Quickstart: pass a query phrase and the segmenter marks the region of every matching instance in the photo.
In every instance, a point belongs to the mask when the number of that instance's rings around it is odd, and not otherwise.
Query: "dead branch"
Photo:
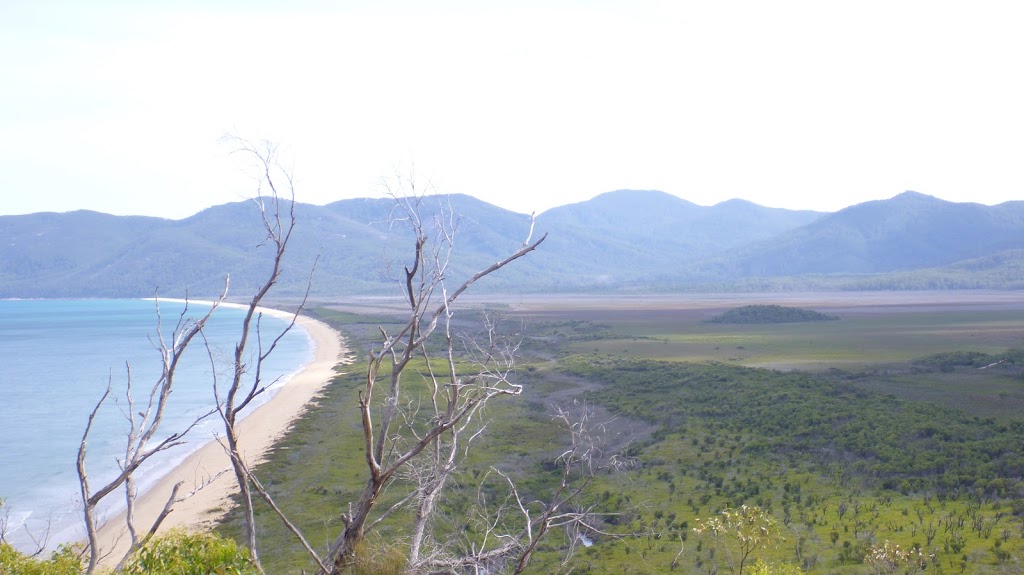
[[[419,196],[399,196],[393,193],[398,207],[406,212],[400,221],[410,226],[413,236],[410,262],[405,266],[399,282],[408,311],[407,319],[393,334],[382,328],[380,347],[368,354],[368,366],[358,402],[368,476],[361,497],[342,518],[343,530],[332,545],[326,561],[331,568],[320,573],[338,574],[350,563],[357,545],[364,539],[367,526],[377,525],[369,516],[384,487],[400,472],[415,480],[414,492],[381,514],[386,517],[406,503],[415,507],[409,566],[421,563],[422,551],[438,497],[458,467],[458,452],[477,436],[475,429],[464,438],[474,417],[491,399],[503,395],[518,395],[522,389],[510,381],[516,345],[507,346],[503,353],[496,353],[494,326],[488,326],[489,344],[469,345],[453,331],[454,305],[459,296],[479,280],[536,249],[545,238],[531,242],[532,233],[521,246],[510,255],[477,272],[449,292],[445,284],[448,266],[454,246],[457,221],[450,208],[435,220],[436,233],[432,241],[419,211]],[[429,398],[429,417],[425,420],[403,408],[403,377],[415,361]],[[425,343],[432,337],[439,338],[444,350],[438,358],[431,355]],[[478,355],[477,361],[466,361],[468,350]],[[375,422],[374,410],[379,404],[381,410]],[[503,369],[495,369],[499,359],[503,362]],[[457,352],[456,341],[462,341],[462,349]],[[377,392],[384,394],[380,400],[374,400]],[[435,364],[443,365],[445,369],[435,369]]]
[[[230,459],[240,494],[245,521],[245,530],[250,559],[262,571],[257,545],[255,517],[251,487],[255,487],[260,495],[267,501],[286,525],[319,563],[320,559],[293,525],[273,502],[248,467],[239,448],[238,422],[243,411],[269,387],[262,377],[264,364],[284,337],[292,330],[308,299],[316,266],[315,261],[309,275],[305,295],[287,325],[268,341],[263,338],[261,303],[280,278],[288,245],[296,226],[294,181],[292,175],[281,167],[277,160],[276,148],[267,142],[258,147],[244,140],[234,138],[237,150],[254,160],[258,167],[257,194],[254,200],[266,234],[262,244],[271,246],[273,253],[271,270],[248,304],[234,352],[232,376],[223,397],[215,376],[213,385],[218,412],[224,425],[225,435],[222,442]],[[251,366],[247,363],[250,332],[255,320],[255,365]],[[281,190],[286,192],[288,198],[282,199]]]
[[[463,553],[437,553],[421,561],[414,569],[426,572],[463,574],[483,570],[492,572],[507,568],[513,573],[521,573],[529,563],[538,545],[552,529],[567,529],[568,544],[564,554],[563,565],[570,559],[581,536],[599,535],[611,538],[618,536],[601,528],[598,522],[611,514],[597,511],[592,505],[584,505],[581,498],[597,474],[618,466],[616,458],[603,458],[599,447],[605,427],[593,424],[591,411],[584,405],[572,413],[560,408],[555,418],[569,437],[570,446],[556,458],[561,470],[559,484],[547,501],[526,501],[509,475],[493,467],[489,472],[499,477],[506,486],[505,499],[489,502],[479,490],[475,515],[478,527],[473,531],[483,534],[467,541]],[[509,528],[513,514],[521,517],[521,528],[514,530]],[[486,474],[480,483],[481,488],[487,480]]]
[[[175,374],[181,358],[193,340],[202,330],[226,296],[228,284],[226,279],[224,290],[203,316],[197,319],[190,317],[188,298],[171,335],[171,341],[167,342],[163,333],[159,298],[156,299],[157,333],[154,343],[162,359],[162,372],[150,389],[145,407],[137,411],[132,389],[131,365],[126,367],[127,375],[126,402],[129,409],[122,411],[129,423],[123,459],[118,462],[120,471],[116,477],[94,492],[89,481],[86,464],[88,439],[97,414],[112,393],[111,381],[90,414],[78,449],[77,468],[88,542],[88,560],[87,573],[93,573],[105,551],[100,548],[97,535],[99,527],[97,508],[103,500],[124,485],[127,507],[126,520],[131,542],[127,557],[141,545],[135,526],[134,505],[136,494],[134,475],[138,468],[155,455],[182,444],[186,435],[213,411],[200,416],[184,429],[172,432],[159,440],[155,439],[160,432],[162,422],[174,384]],[[166,515],[162,514],[148,531],[155,531]]]

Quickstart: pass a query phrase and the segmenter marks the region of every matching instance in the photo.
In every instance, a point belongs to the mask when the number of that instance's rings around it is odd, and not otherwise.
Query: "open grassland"
[[[1024,347],[1024,296],[1015,302],[1000,293],[987,300],[980,295],[958,299],[954,292],[945,303],[930,294],[924,304],[907,300],[904,294],[895,295],[888,304],[877,294],[850,294],[844,298],[808,295],[805,301],[786,295],[785,303],[838,315],[840,321],[757,325],[706,324],[707,320],[743,302],[732,298],[724,301],[682,298],[662,301],[662,307],[652,309],[650,302],[639,304],[626,298],[609,298],[603,302],[590,298],[570,311],[556,309],[564,300],[533,301],[518,313],[544,321],[571,320],[591,322],[605,327],[601,340],[573,342],[573,352],[610,354],[649,359],[681,361],[715,361],[779,369],[821,370],[830,368],[853,369],[894,362],[905,362],[920,356],[954,350],[968,350],[995,353],[1014,347]],[[767,301],[764,296],[759,296],[751,301]]]
[[[602,303],[591,298],[571,311],[555,309],[563,300],[533,301],[520,313],[550,326],[549,335],[561,336],[573,329],[577,335],[566,346],[574,353],[607,355],[664,361],[711,362],[782,370],[821,371],[838,370],[858,375],[849,381],[868,390],[891,394],[907,400],[930,401],[967,410],[973,415],[1014,417],[1024,412],[1024,390],[1018,378],[994,371],[962,370],[955,374],[926,373],[906,367],[907,362],[933,354],[962,351],[997,354],[1008,349],[1024,349],[1024,295],[951,292],[947,294],[927,293],[914,300],[907,294],[892,294],[889,300],[882,294],[807,294],[803,300],[790,293],[783,300],[787,305],[804,306],[840,316],[840,321],[751,325],[712,324],[705,320],[729,309],[720,305],[745,305],[737,296],[709,301],[706,297],[663,300],[653,310],[651,301],[641,304],[625,298],[609,298]],[[752,302],[773,301],[766,296],[752,296]]]

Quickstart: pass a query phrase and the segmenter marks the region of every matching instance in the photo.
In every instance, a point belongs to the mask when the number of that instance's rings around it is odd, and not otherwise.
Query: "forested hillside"
[[[830,214],[769,208],[736,199],[705,208],[663,192],[621,190],[547,211],[536,218],[533,235],[549,234],[534,258],[486,280],[478,289],[495,292],[692,291],[718,290],[755,291],[826,289],[896,289],[1023,288],[1024,280],[1024,201],[988,206],[952,203],[910,192],[885,201],[868,202]],[[228,273],[236,294],[248,292],[261,271],[263,228],[254,202],[246,201],[212,207],[183,220],[114,216],[85,211],[0,217],[0,297],[146,297],[154,293],[208,295],[218,292]],[[393,271],[401,268],[393,247],[406,245],[390,219],[405,216],[392,199],[354,199],[321,206],[295,204],[298,223],[281,283],[282,293],[302,294],[314,262],[313,297],[393,293]],[[448,272],[459,278],[521,243],[531,229],[530,216],[505,210],[465,195],[421,197],[418,206],[428,226],[442,204],[460,216],[455,239],[458,266]]]
[[[723,258],[717,273],[733,277],[760,277],[799,276],[807,274],[875,274],[947,266],[968,260],[986,257],[1024,247],[1024,202],[1009,202],[996,206],[949,202],[914,192],[906,192],[889,200],[865,202],[826,216],[805,226],[795,228],[763,242],[747,245]]]

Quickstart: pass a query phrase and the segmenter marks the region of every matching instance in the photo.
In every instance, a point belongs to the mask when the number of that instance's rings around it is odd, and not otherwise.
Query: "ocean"
[[[0,300],[0,500],[0,528],[6,529],[6,539],[20,549],[30,549],[45,538],[50,549],[62,542],[79,540],[84,532],[75,457],[90,413],[109,383],[114,391],[98,415],[88,442],[87,470],[94,490],[118,473],[118,454],[123,455],[127,427],[125,394],[130,370],[136,412],[144,408],[149,392],[161,372],[161,354],[154,346],[158,334],[156,303],[150,300]],[[228,381],[235,344],[241,332],[242,309],[220,307],[205,330],[217,368],[213,369],[202,341],[197,338],[181,362],[159,437],[180,429],[213,406],[213,374],[222,385]],[[264,381],[278,387],[313,359],[313,342],[298,325],[284,338],[264,368]],[[161,460],[141,473],[139,486],[143,489],[157,480],[159,469],[166,470],[212,438],[215,431],[222,430],[220,420],[214,415],[186,436],[187,444],[161,455]],[[185,308],[181,302],[160,301],[161,330],[167,339]],[[280,319],[263,316],[263,333],[275,335],[288,324]],[[192,302],[187,315],[200,318],[210,307]],[[110,515],[124,508],[121,501],[104,511]],[[255,350],[256,342],[250,337],[250,348]]]

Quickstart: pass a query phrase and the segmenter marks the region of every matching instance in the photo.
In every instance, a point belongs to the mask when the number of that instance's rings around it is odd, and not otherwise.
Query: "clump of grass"
[[[351,569],[351,575],[401,575],[404,571],[406,560],[404,554],[398,548],[369,545],[364,542],[357,547],[354,560]]]

